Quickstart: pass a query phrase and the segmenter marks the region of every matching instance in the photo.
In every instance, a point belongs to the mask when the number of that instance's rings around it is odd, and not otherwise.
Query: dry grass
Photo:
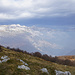
[[[40,58],[29,55],[21,52],[18,52],[12,51],[3,47],[2,46],[2,50],[4,51],[0,52],[0,57],[6,55],[11,59],[6,62],[2,63],[0,63],[0,75],[28,75],[26,74],[31,75],[47,75],[47,74],[42,72],[40,69],[45,68],[47,68],[50,75],[55,75],[55,69],[58,70],[65,71],[69,71],[73,74],[71,75],[75,75],[75,67],[68,66],[62,65],[61,65],[47,61],[44,60]],[[25,62],[28,63],[28,67],[30,67],[30,70],[29,71],[21,69],[18,69],[17,67],[18,65],[22,65],[23,63],[16,59],[21,59]]]
[[[67,60],[75,61],[75,55],[70,55],[72,56],[58,56],[59,59],[63,59],[64,60],[69,59]]]

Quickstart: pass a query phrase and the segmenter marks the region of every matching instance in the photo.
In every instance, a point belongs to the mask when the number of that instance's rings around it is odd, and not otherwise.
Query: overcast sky
[[[25,47],[24,47],[25,45],[27,50],[33,49],[35,52],[35,49],[42,52],[47,53],[51,52],[54,55],[61,55],[58,53],[57,53],[58,51],[62,53],[61,54],[65,52],[65,54],[66,54],[72,50],[74,50],[75,48],[75,42],[74,44],[75,38],[75,0],[0,0],[0,40],[1,44],[6,46],[7,45],[14,47],[19,47],[23,49],[25,49]],[[17,43],[22,42],[19,44]],[[14,41],[11,40],[14,39]],[[15,42],[16,41],[18,42]],[[30,49],[29,48],[30,46]],[[54,52],[56,53],[53,53]]]
[[[20,23],[18,24],[28,25],[39,24],[43,26],[44,25],[74,25],[75,23],[74,18],[75,20],[75,0],[42,0],[44,1],[40,0],[0,0],[0,24],[7,24],[5,23],[10,24],[14,24],[14,23],[16,24]]]

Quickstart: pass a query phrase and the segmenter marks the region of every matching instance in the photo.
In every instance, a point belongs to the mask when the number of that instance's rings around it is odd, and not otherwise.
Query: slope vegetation
[[[68,60],[66,59],[73,61],[75,61],[75,55],[70,55],[66,56],[58,56],[59,59]]]
[[[61,65],[47,61],[44,60],[40,58],[29,55],[25,53],[13,51],[9,49],[7,49],[3,47],[1,47],[0,50],[0,75],[56,75],[55,70],[64,71],[62,72],[67,71],[71,72],[72,75],[75,75],[75,67],[68,66],[62,65]],[[46,72],[46,68],[48,71],[48,73],[42,71],[44,68]],[[24,65],[25,63],[25,67]],[[20,66],[21,65],[23,66]],[[24,68],[26,69],[23,69]]]

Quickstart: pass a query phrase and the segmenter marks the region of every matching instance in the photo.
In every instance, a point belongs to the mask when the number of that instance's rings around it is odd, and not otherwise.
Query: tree
[[[40,58],[42,57],[42,54],[40,52],[37,52],[33,53],[33,56],[36,56]]]
[[[7,45],[7,49],[10,49],[9,45],[8,47]]]
[[[0,44],[0,53],[2,50],[2,46]]]
[[[45,60],[50,61],[50,57],[46,54],[45,54],[41,57]]]

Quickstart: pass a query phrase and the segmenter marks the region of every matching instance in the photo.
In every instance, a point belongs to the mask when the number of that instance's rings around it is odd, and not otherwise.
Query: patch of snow
[[[18,64],[18,68],[21,69],[30,70],[30,68],[24,65],[19,66]]]
[[[42,68],[41,71],[44,72],[48,73],[49,74],[47,69],[46,68]]]
[[[70,75],[72,74],[68,71],[66,71],[64,72],[55,70],[56,74],[57,75]]]

